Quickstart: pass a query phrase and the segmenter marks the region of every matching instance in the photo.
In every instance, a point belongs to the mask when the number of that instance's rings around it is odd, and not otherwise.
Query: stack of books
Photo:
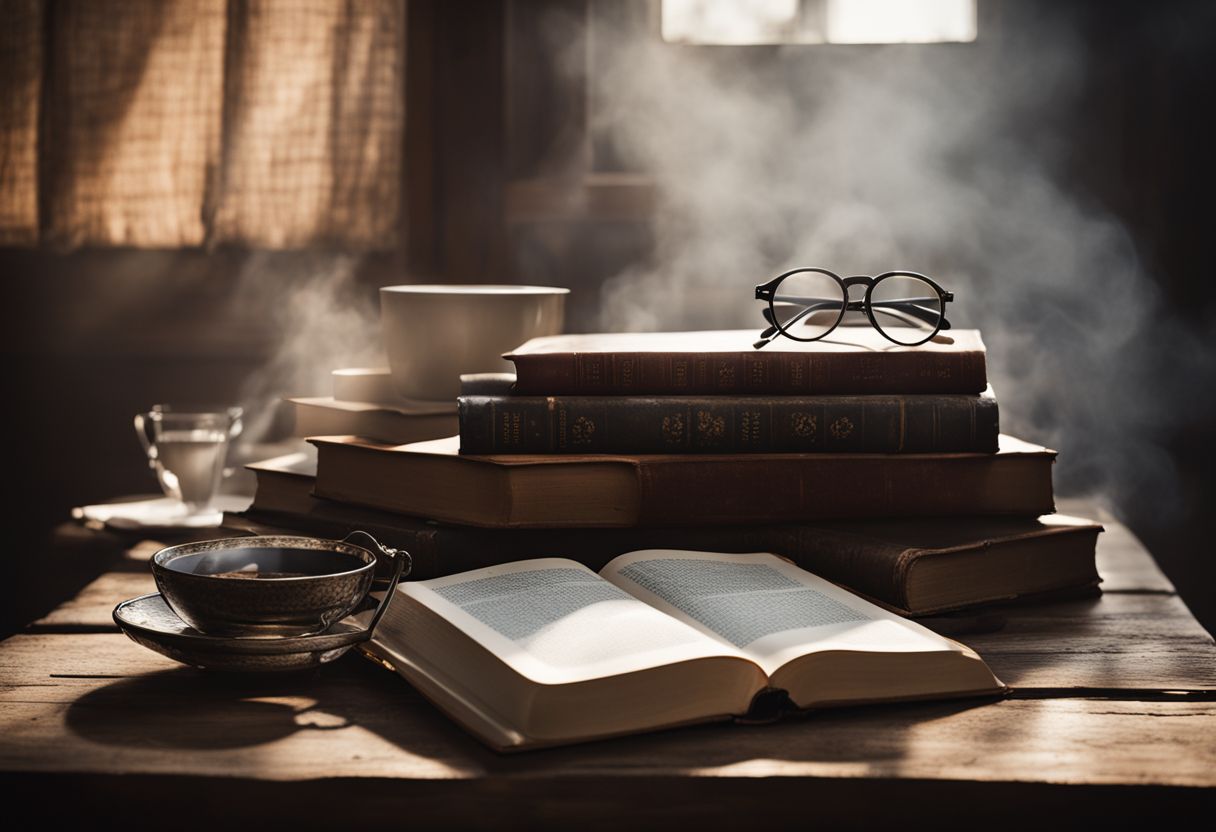
[[[234,521],[258,530],[285,529],[336,537],[358,527],[413,555],[413,579],[382,624],[373,651],[477,735],[499,749],[526,747],[755,712],[764,694],[779,688],[788,708],[1000,691],[977,656],[906,620],[992,603],[1092,590],[1098,582],[1094,555],[1098,524],[1053,514],[1052,450],[999,433],[998,403],[987,381],[985,350],[978,331],[954,330],[918,347],[897,347],[871,329],[848,327],[819,342],[778,341],[756,352],[751,331],[553,336],[531,341],[511,352],[516,378],[470,377],[459,400],[459,436],[402,445],[354,435],[311,437],[317,458],[278,459],[252,466],[259,482],[253,506]],[[710,703],[687,694],[697,680],[670,674],[714,653],[704,642],[642,669],[632,660],[576,672],[548,655],[565,669],[553,676],[535,663],[546,650],[613,651],[596,639],[663,632],[668,624],[651,617],[600,620],[584,609],[627,598],[704,631],[750,670],[705,676],[731,692]],[[664,667],[670,689],[670,708],[593,716],[576,699],[557,697],[549,714],[535,710],[544,690],[591,696],[623,695]],[[826,651],[869,658],[834,669],[849,683],[809,683],[809,668],[827,669]],[[772,617],[790,616],[798,640],[769,645],[778,635],[743,631]],[[726,630],[711,622],[724,598],[746,613]],[[608,678],[603,691],[574,684]],[[906,662],[907,651],[942,661]],[[519,651],[537,638],[550,647]],[[483,682],[512,693],[486,694]]]

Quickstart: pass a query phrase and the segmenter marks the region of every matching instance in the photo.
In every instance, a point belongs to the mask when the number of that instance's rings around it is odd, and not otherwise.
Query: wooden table
[[[165,819],[185,828],[241,823],[308,828],[403,826],[621,828],[690,820],[704,826],[776,824],[824,828],[929,823],[936,827],[1025,828],[1031,817],[1158,827],[1171,818],[1216,816],[1216,648],[1139,543],[1119,524],[1109,521],[1098,550],[1105,591],[1100,598],[1008,608],[934,621],[933,626],[974,646],[1015,693],[1002,701],[900,705],[839,710],[768,726],[713,725],[504,757],[482,748],[395,676],[352,654],[306,678],[233,678],[186,669],[131,642],[114,628],[109,615],[116,602],[154,589],[145,561],[157,543],[138,545],[74,598],[0,645],[0,778],[8,806],[35,802],[40,819],[107,824],[134,817]]]

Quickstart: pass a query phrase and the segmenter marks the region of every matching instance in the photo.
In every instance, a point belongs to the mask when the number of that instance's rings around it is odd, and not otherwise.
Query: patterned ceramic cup
[[[367,596],[378,559],[372,552],[350,543],[303,537],[253,536],[184,544],[160,550],[152,558],[152,570],[160,592],[174,612],[191,627],[205,634],[242,637],[307,635],[321,632],[351,612]]]

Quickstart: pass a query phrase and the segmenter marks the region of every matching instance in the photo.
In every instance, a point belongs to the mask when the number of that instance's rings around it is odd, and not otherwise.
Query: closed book
[[[985,604],[1098,586],[1100,578],[1096,568],[1096,543],[1103,526],[1090,520],[1064,515],[1047,515],[1040,517],[959,517],[936,519],[886,520],[772,527],[769,532],[769,550],[786,555],[802,566],[900,612],[916,615],[929,615]]]
[[[255,480],[255,496],[247,511],[271,512],[289,515],[303,515],[318,502],[312,495],[316,472],[316,449],[309,444],[308,450],[284,455],[248,464],[244,467],[253,473]]]
[[[516,393],[523,395],[665,395],[769,394],[786,395],[912,393],[982,393],[987,386],[984,344],[977,330],[951,330],[918,347],[895,345],[871,327],[841,327],[821,341],[802,342],[780,337],[759,351],[753,348],[757,330],[679,332],[579,334],[534,338],[504,356],[517,366]]]
[[[833,453],[850,452],[881,453],[996,452],[998,435],[998,406],[990,388],[980,395],[946,394],[798,396],[570,396],[462,395],[459,401],[460,449],[463,454],[712,453]]]
[[[397,446],[384,445],[353,437],[313,437],[318,450],[317,497],[443,521],[490,527],[612,527],[783,523],[830,519],[984,514],[1038,515],[1054,511],[1051,477],[1054,451],[1002,435],[997,453],[903,454],[504,455],[459,455],[459,437]]]
[[[1056,514],[1039,518],[965,517],[855,522],[842,529],[836,524],[797,524],[572,529],[490,529],[448,524],[333,502],[311,496],[311,488],[296,490],[296,508],[288,509],[279,491],[261,507],[263,485],[277,475],[272,471],[258,471],[258,497],[247,511],[225,514],[225,526],[262,534],[302,534],[338,539],[355,530],[368,531],[384,544],[411,552],[414,579],[429,579],[483,567],[540,557],[569,557],[596,571],[616,556],[639,549],[674,548],[737,553],[771,551],[904,615],[920,616],[1089,589],[1099,582],[1095,562],[1097,523]]]
[[[455,402],[426,402],[401,400],[395,403],[346,401],[330,397],[299,397],[288,399],[295,417],[294,435],[304,437],[319,435],[356,435],[390,443],[401,444],[449,436],[458,424]]]
[[[736,554],[648,549],[619,556],[596,573],[571,559],[543,558],[490,567],[440,578],[399,583],[368,650],[488,746],[500,750],[523,750],[715,720],[768,720],[784,713],[862,704],[999,695],[1007,690],[973,650],[904,619],[770,553]]]

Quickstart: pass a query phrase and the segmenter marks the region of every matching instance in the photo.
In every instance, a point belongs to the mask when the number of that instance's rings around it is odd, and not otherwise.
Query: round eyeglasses
[[[871,325],[888,340],[900,345],[913,346],[925,343],[950,325],[945,316],[945,304],[953,300],[953,293],[946,291],[929,277],[911,271],[891,271],[872,277],[863,275],[843,278],[828,270],[815,267],[804,267],[789,271],[755,288],[755,299],[767,301],[763,314],[769,326],[753,346],[759,350],[780,335],[799,341],[814,341],[824,338],[840,324],[847,312],[864,312]],[[849,293],[852,286],[865,286],[863,300],[849,300]]]

